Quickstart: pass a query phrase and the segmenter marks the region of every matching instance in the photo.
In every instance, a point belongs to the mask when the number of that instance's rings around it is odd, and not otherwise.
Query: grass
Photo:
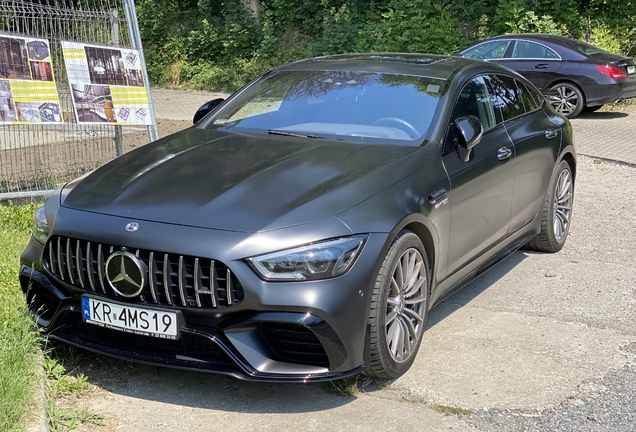
[[[35,209],[35,203],[23,206],[0,206],[0,382],[0,431],[18,431],[26,428],[29,414],[35,408],[34,391],[38,379],[37,368],[37,358],[40,351],[39,344],[40,340],[33,322],[28,313],[18,281],[19,257],[29,239],[32,216]]]
[[[18,280],[19,258],[30,236],[33,214],[39,204],[33,203],[17,206],[10,203],[7,207],[0,205],[0,412],[0,431],[18,432],[26,429],[30,419],[28,415],[36,409],[34,397],[38,374],[38,360],[43,342],[29,313]],[[49,398],[46,409],[50,428],[53,432],[71,431],[81,424],[91,426],[102,425],[101,417],[89,412],[87,408],[59,408],[57,402],[66,397],[73,395],[79,397],[89,391],[91,386],[83,374],[67,373],[66,369],[56,355],[61,354],[62,358],[72,357],[75,351],[62,349],[63,353],[47,353],[44,357],[43,364],[47,377]]]

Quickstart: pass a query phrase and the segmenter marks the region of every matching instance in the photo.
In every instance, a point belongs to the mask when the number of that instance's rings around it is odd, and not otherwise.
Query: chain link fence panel
[[[0,4],[0,34],[13,36],[46,39],[49,45],[50,62],[59,98],[59,110],[64,122],[19,124],[0,123],[0,199],[28,197],[48,194],[60,184],[91,171],[120,155],[124,152],[126,139],[134,139],[136,143],[152,141],[158,138],[157,125],[154,113],[133,0],[42,0],[38,1],[2,0]],[[72,42],[138,50],[149,108],[150,125],[119,125],[115,123],[97,124],[78,123],[74,112],[72,94],[73,89],[69,83],[61,41]],[[2,89],[0,89],[0,116],[2,113]],[[30,59],[38,54],[29,51]],[[40,71],[32,68],[32,76]],[[5,37],[3,43],[12,39]],[[38,46],[29,46],[30,51]],[[24,108],[20,113],[26,116]]]

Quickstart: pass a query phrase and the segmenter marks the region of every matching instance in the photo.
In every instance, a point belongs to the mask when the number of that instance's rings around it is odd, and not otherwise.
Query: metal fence
[[[50,59],[59,98],[59,107],[65,123],[49,124],[45,123],[29,124],[0,124],[0,199],[34,196],[50,193],[57,185],[90,171],[120,155],[128,150],[158,138],[157,125],[152,104],[133,0],[42,0],[38,1],[2,0],[0,4],[0,32],[21,36],[45,39],[49,41]],[[150,125],[87,124],[77,122],[73,108],[73,103],[60,41],[66,41],[140,50],[141,69],[146,87],[146,94],[149,105]]]

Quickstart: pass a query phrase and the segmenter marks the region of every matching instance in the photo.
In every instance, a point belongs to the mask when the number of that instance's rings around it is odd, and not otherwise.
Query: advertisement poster
[[[148,125],[152,123],[149,111],[149,104],[138,51],[131,49],[94,45],[63,41],[62,48],[75,112],[78,123],[91,124],[111,123],[122,124]]]
[[[60,107],[59,97],[55,82],[51,61],[49,41],[42,39],[16,36],[11,34],[0,33],[0,123],[4,124],[55,123],[63,123]]]

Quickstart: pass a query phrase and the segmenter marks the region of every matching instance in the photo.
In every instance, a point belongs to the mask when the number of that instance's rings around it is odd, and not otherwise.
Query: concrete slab
[[[162,369],[159,376],[149,367],[145,373],[129,379],[126,388],[114,393],[103,393],[90,399],[90,409],[105,416],[106,423],[119,432],[190,431],[230,430],[235,431],[277,431],[293,430],[316,431],[367,431],[372,430],[395,431],[411,430],[442,431],[463,431],[471,429],[454,416],[444,416],[430,408],[423,409],[420,403],[402,399],[382,397],[382,391],[371,394],[363,393],[356,397],[343,397],[324,393],[319,384],[305,385],[284,385],[240,382],[230,378]]]

